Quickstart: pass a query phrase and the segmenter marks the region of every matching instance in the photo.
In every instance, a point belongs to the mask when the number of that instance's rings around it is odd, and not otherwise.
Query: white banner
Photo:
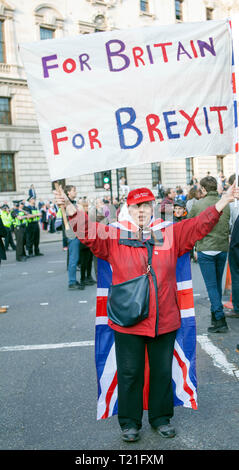
[[[237,93],[238,95],[239,85],[239,14],[233,14],[231,18],[232,27],[233,47],[234,51],[235,69],[235,78]]]
[[[21,45],[21,52],[27,75],[29,86],[37,113],[42,142],[52,181],[63,178],[87,174],[99,171],[191,156],[221,155],[234,152],[235,134],[235,98],[232,85],[232,54],[231,31],[227,20],[196,23],[188,23],[88,34]]]

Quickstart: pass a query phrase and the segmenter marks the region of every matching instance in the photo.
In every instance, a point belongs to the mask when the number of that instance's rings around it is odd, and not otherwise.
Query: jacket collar
[[[210,196],[218,196],[218,191],[209,191],[206,195],[205,197]]]

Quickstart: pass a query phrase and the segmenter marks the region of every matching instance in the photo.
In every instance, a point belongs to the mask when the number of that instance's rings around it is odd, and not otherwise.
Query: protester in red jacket
[[[149,310],[147,318],[132,326],[120,326],[109,319],[109,325],[115,332],[115,340],[118,386],[118,417],[123,439],[131,442],[139,439],[139,430],[142,424],[145,347],[147,345],[150,369],[149,404],[149,421],[152,427],[163,437],[175,437],[175,429],[170,423],[173,413],[172,364],[174,345],[177,330],[180,326],[180,310],[177,302],[176,279],[176,268],[177,258],[191,250],[197,240],[201,239],[211,231],[220,218],[220,213],[228,203],[239,197],[239,189],[235,189],[234,184],[215,206],[209,207],[198,216],[192,219],[187,219],[175,224],[170,224],[153,236],[149,227],[152,217],[154,196],[148,188],[142,188],[131,191],[128,195],[127,200],[129,214],[138,228],[137,232],[129,234],[129,238],[123,238],[119,229],[90,221],[85,213],[76,209],[67,198],[61,189],[55,192],[57,206],[65,206],[72,227],[79,239],[91,249],[94,255],[109,262],[112,269],[112,285],[120,285],[145,274],[148,266],[148,252],[146,248],[147,242],[154,240],[152,247],[152,261],[149,270]]]

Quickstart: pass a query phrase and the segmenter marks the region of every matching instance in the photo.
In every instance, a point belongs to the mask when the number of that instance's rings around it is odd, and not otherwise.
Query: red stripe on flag
[[[107,297],[103,296],[98,296],[96,302],[96,317],[105,316],[107,315]]]
[[[178,303],[180,310],[185,309],[193,308],[194,307],[193,290],[191,287],[190,289],[186,289],[177,291]]]
[[[235,152],[238,153],[239,149],[239,143],[236,143],[235,146]]]
[[[117,385],[117,371],[116,371],[113,379],[109,388],[107,392],[105,401],[106,403],[106,408],[105,412],[102,416],[101,419],[104,419],[108,418],[109,412],[109,408],[111,399],[115,389]]]
[[[186,381],[187,373],[187,367],[185,363],[186,362],[183,362],[178,353],[175,349],[174,351],[174,355],[177,360],[180,367],[182,371],[183,375],[183,387],[187,394],[188,393],[190,396],[190,400],[192,407],[192,409],[197,409],[197,405],[195,400],[193,396],[194,394],[193,390],[190,388]]]
[[[236,85],[235,72],[233,72],[232,75],[232,79],[233,93],[236,93]]]

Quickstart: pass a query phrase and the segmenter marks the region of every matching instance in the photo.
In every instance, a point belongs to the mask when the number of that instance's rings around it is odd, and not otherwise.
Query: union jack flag
[[[196,366],[196,328],[194,304],[190,260],[190,254],[187,253],[178,259],[176,269],[177,290],[178,300],[181,316],[181,326],[177,333],[174,348],[172,371],[174,398],[174,406],[181,406],[197,409],[197,389]],[[108,262],[98,259],[96,318],[95,343],[95,356],[98,390],[97,413],[97,419],[105,419],[118,413],[117,390],[117,370],[115,354],[114,331],[108,326],[107,307],[107,301],[108,291],[112,278],[112,271]],[[149,370],[149,366],[146,352],[145,361],[145,379],[143,399],[144,403],[144,409],[148,410]]]
[[[237,104],[237,100],[236,79],[236,70],[234,57],[233,40],[232,28],[232,24],[230,19],[228,19],[229,31],[231,39],[232,51],[232,77],[231,81],[232,85],[233,100],[234,110],[234,138],[235,152],[237,155],[239,151],[238,132],[238,121]],[[238,171],[237,169],[236,167],[236,171]]]

